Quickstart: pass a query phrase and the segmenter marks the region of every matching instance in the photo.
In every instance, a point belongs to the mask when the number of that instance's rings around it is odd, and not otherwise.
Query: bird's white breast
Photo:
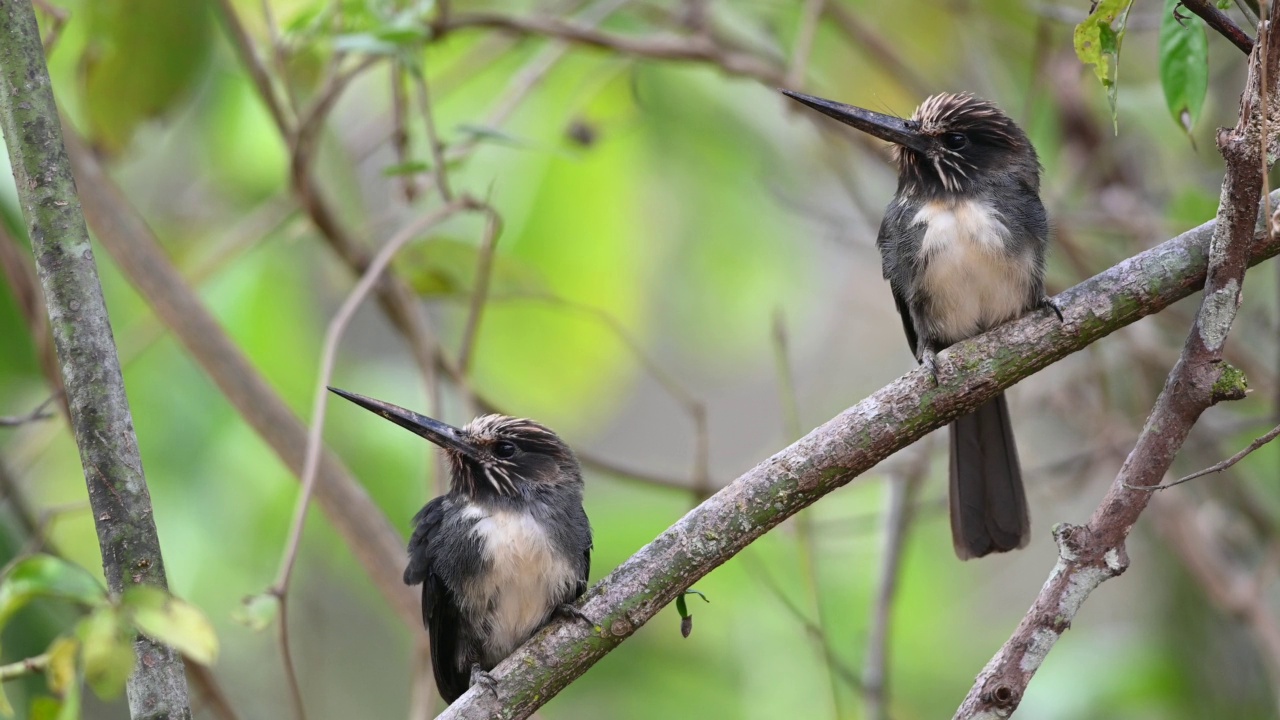
[[[1027,308],[1035,261],[1032,247],[1010,254],[1005,243],[1010,232],[990,205],[979,201],[930,201],[919,210],[912,222],[926,226],[918,258],[923,267],[920,285],[932,304],[927,319],[935,336],[949,343],[965,339],[1018,316]]]
[[[476,612],[489,618],[490,630],[485,650],[487,664],[496,664],[527,639],[547,618],[550,612],[577,580],[569,559],[555,549],[543,528],[528,512],[488,510],[474,505],[464,511],[465,515],[477,518],[472,530],[480,542],[488,567],[471,581],[464,594]]]

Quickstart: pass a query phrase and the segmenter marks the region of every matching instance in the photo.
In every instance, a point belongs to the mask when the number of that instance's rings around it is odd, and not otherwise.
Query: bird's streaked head
[[[994,183],[1012,178],[1038,193],[1040,167],[1034,148],[1021,128],[994,104],[967,93],[944,93],[931,96],[921,103],[909,120],[815,97],[783,90],[784,94],[815,110],[881,139],[894,143],[894,153],[899,171],[899,191],[933,196],[977,192]]]
[[[458,428],[389,403],[330,387],[331,391],[429,440],[444,450],[449,463],[453,489],[472,497],[493,496],[514,498],[529,490],[582,485],[580,466],[571,449],[551,430],[535,421],[494,414],[477,417],[463,427]]]

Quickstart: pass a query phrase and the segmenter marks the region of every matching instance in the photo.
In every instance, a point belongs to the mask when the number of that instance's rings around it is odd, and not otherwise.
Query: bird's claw
[[[488,672],[482,669],[478,663],[473,663],[471,667],[470,681],[470,685],[480,685],[486,690],[497,697],[497,680]]]
[[[578,620],[585,623],[589,626],[594,626],[594,621],[581,610],[575,606],[569,603],[563,603],[555,607],[553,614],[565,620]]]
[[[1040,300],[1040,307],[1049,309],[1056,315],[1060,322],[1065,324],[1065,320],[1062,307],[1061,307],[1051,298],[1045,297]]]
[[[924,348],[921,354],[920,363],[927,370],[935,386],[940,384],[938,363],[935,351],[930,348]]]

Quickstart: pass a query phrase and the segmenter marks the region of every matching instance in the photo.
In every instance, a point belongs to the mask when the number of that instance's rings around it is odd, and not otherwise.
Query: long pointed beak
[[[782,89],[783,94],[821,113],[878,138],[925,153],[928,148],[927,139],[913,125],[898,117],[878,113],[854,106]]]
[[[328,386],[330,391],[416,434],[429,440],[443,449],[455,451],[468,456],[475,457],[475,450],[458,428],[389,403]]]

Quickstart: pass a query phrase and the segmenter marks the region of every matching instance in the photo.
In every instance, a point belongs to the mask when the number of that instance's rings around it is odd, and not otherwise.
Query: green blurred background
[[[780,356],[788,358],[800,428],[810,429],[913,367],[873,244],[881,210],[895,187],[887,151],[801,112],[759,78],[735,77],[709,62],[635,58],[615,51],[573,47],[554,63],[500,127],[486,121],[493,106],[557,43],[474,27],[431,40],[423,29],[440,7],[392,0],[269,0],[232,4],[278,88],[305,109],[333,70],[366,63],[325,119],[313,173],[352,234],[371,249],[435,205],[423,119],[407,67],[425,67],[436,125],[447,148],[476,141],[475,153],[447,166],[452,187],[489,200],[502,217],[491,292],[476,343],[470,384],[506,412],[540,419],[590,456],[610,458],[623,472],[587,471],[586,507],[596,533],[592,579],[600,578],[697,503],[697,426],[689,403],[705,408],[709,484],[717,488],[795,439]],[[865,718],[861,676],[882,559],[889,482],[928,461],[906,545],[889,640],[890,717],[948,718],[983,665],[1010,634],[1054,564],[1053,524],[1086,520],[1120,465],[1175,358],[1197,300],[1136,324],[1011,390],[1035,527],[1027,550],[963,564],[952,556],[944,504],[947,459],[941,432],[817,503],[802,526],[790,520],[697,584],[711,604],[692,600],[696,631],[683,640],[674,608],[666,610],[539,712],[543,718]],[[1073,55],[1070,37],[1088,2],[641,0],[609,3],[603,30],[624,37],[685,39],[702,31],[785,73],[813,8],[820,10],[801,90],[905,116],[931,91],[968,90],[997,102],[1029,131],[1045,167],[1043,194],[1057,231],[1048,274],[1054,293],[1213,216],[1222,172],[1214,128],[1234,124],[1246,58],[1217,35],[1209,36],[1210,88],[1203,115],[1189,138],[1168,115],[1156,71],[1161,3],[1136,2],[1121,56],[1117,135],[1100,85]],[[202,0],[50,0],[67,15],[49,57],[57,100],[222,325],[300,417],[309,418],[325,327],[356,278],[320,238],[290,187],[289,151],[227,36],[223,6]],[[1273,617],[1280,446],[1258,451],[1227,474],[1178,489],[1183,516],[1158,502],[1130,539],[1131,570],[1096,593],[1030,685],[1019,718],[1276,718],[1277,696],[1256,626],[1225,611],[1173,543],[1188,517],[1253,579]],[[200,606],[216,625],[223,652],[212,672],[242,718],[284,717],[290,712],[275,630],[255,631],[232,619],[242,600],[269,587],[283,551],[298,484],[117,270],[105,249],[97,253],[173,592]],[[321,511],[312,508],[289,601],[293,646],[310,718],[390,718],[409,714],[413,643],[423,630],[400,623]],[[0,563],[33,546],[21,512],[46,521],[38,530],[50,546],[98,574],[102,567],[74,444],[61,417],[0,430]],[[1274,262],[1254,269],[1228,356],[1250,376],[1251,397],[1207,413],[1174,468],[1181,475],[1224,458],[1272,425],[1277,409],[1277,275]],[[325,435],[401,533],[437,485],[426,443],[354,407],[330,404]],[[429,408],[427,389],[402,339],[370,300],[343,339],[332,384],[463,423],[470,414],[462,395],[446,383],[443,407]],[[458,353],[484,222],[469,215],[435,229],[401,254],[396,269],[415,286],[446,354]],[[25,319],[12,277],[0,280],[0,416],[25,414],[51,393],[39,363],[40,333]],[[39,653],[73,618],[72,609],[50,603],[27,610],[3,631],[3,663]],[[572,18],[582,3],[454,2],[449,11]],[[12,184],[2,183],[0,209],[11,234],[24,236]],[[86,718],[127,718],[123,699],[88,704]],[[5,686],[21,713],[40,678]],[[684,489],[628,478],[625,469],[665,478]],[[408,107],[397,113],[392,82],[403,82]],[[396,128],[408,133],[407,151],[396,152]]]

